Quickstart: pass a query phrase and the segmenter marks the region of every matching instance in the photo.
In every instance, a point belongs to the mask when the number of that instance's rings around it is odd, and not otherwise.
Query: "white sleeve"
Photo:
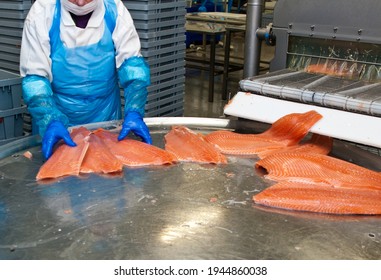
[[[20,60],[20,74],[23,78],[27,75],[37,75],[45,77],[52,81],[52,77],[50,53],[50,44],[49,31],[51,27],[55,6],[55,0],[40,0],[35,2],[32,6],[24,23],[21,47]]]
[[[114,43],[116,51],[116,65],[118,69],[124,61],[129,58],[135,56],[141,56],[140,50],[141,48],[140,40],[138,34],[136,30],[131,16],[127,9],[124,5],[121,0],[115,0],[116,6],[117,4],[118,15],[115,28],[112,36]]]

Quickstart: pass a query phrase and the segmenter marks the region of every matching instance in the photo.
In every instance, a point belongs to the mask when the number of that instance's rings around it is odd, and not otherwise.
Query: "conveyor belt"
[[[18,150],[9,150],[12,145],[1,146],[0,169],[0,259],[330,259],[381,259],[381,216],[344,216],[324,215],[286,211],[275,211],[269,208],[258,208],[250,202],[252,195],[274,183],[264,179],[253,167],[256,160],[240,157],[229,157],[229,164],[219,166],[187,163],[151,168],[126,168],[120,177],[105,177],[93,174],[83,177],[67,177],[45,184],[37,183],[34,178],[42,162],[41,149],[36,138],[27,138],[17,143]],[[208,133],[217,129],[230,129],[242,132],[260,132],[268,126],[250,121],[233,121],[225,119],[153,118],[147,120],[155,145],[163,147],[163,137],[173,124],[183,124],[202,133]],[[333,155],[381,171],[379,157],[340,141],[335,141]],[[22,156],[25,151],[33,152],[32,161]],[[88,128],[104,127],[113,128],[114,124],[94,125]]]
[[[329,76],[285,69],[277,71],[264,75],[245,79],[240,81],[240,86],[242,90],[252,92],[266,96],[278,98],[326,107],[375,116],[381,116],[381,83],[374,83],[357,80],[344,79],[339,77]]]

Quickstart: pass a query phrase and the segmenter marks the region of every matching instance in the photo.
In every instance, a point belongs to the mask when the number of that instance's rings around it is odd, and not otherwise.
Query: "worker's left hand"
[[[152,144],[152,140],[147,126],[143,120],[142,116],[137,112],[130,112],[126,114],[122,127],[121,131],[119,135],[118,140],[123,140],[129,133],[131,131],[138,136],[141,137],[144,142],[148,144]]]

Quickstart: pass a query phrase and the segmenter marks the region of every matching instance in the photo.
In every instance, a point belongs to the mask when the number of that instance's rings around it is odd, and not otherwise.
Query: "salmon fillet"
[[[108,147],[103,143],[102,139],[92,132],[87,139],[87,141],[89,144],[85,157],[83,161],[80,169],[80,173],[111,173],[118,172],[122,171],[123,166],[122,162],[118,159],[110,152]]]
[[[95,131],[94,130],[94,134],[101,138],[112,154],[124,165],[132,167],[135,166],[162,165],[169,164],[173,164],[176,160],[175,156],[164,150],[155,146],[147,144],[143,142],[131,139],[126,139],[119,141],[117,139],[118,135],[109,131],[103,129],[99,129]]]
[[[278,154],[270,155],[258,161],[255,166],[258,168],[264,168],[268,173],[265,177],[272,180],[279,181],[295,181],[326,185],[345,188],[363,188],[381,190],[381,173],[373,171],[355,164],[326,155],[311,153],[286,152]]]
[[[339,77],[344,78],[358,78],[361,72],[362,68],[363,67],[357,67],[357,63],[354,63],[350,66],[348,66],[346,62],[340,62],[339,65],[336,61],[332,63],[314,64],[306,67],[305,71],[309,73],[321,74]]]
[[[340,214],[359,214],[368,215],[381,214],[381,190],[353,189],[340,189],[327,186],[284,181],[268,188],[258,194],[253,196],[253,201],[257,204],[273,207],[291,210],[315,212],[319,213]]]
[[[72,147],[60,142],[56,150],[52,155],[41,167],[36,177],[37,180],[40,180],[52,178],[57,178],[62,176],[71,175],[79,175],[81,165],[90,144],[85,140],[90,134],[92,132],[83,127],[72,130],[71,136],[73,140],[78,146]]]
[[[70,147],[64,144],[60,144],[49,160],[41,167],[36,177],[37,180],[60,177],[67,175],[78,175],[81,173],[110,173],[121,172],[123,165],[130,166],[162,165],[175,163],[176,159],[174,155],[162,149],[136,140],[128,139],[120,141],[117,140],[118,135],[114,133],[101,129],[92,132],[82,126],[73,130],[71,134],[72,139],[78,145],[75,147]]]
[[[338,72],[335,66],[333,65],[329,65],[326,63],[324,64],[315,64],[307,66],[305,70],[306,72],[311,73],[322,74],[335,76],[339,76]]]
[[[312,153],[323,154],[327,155],[331,152],[333,144],[333,140],[330,136],[325,136],[313,133],[310,139],[303,143],[275,150],[266,150],[258,153],[259,158],[263,158],[267,156],[272,155],[276,153],[289,152]]]
[[[287,146],[294,145],[300,142],[307,134],[313,125],[315,125],[323,116],[317,112],[313,110],[302,113],[294,113],[286,115],[274,122],[269,129],[264,132],[259,134],[259,136],[270,139],[275,139],[280,142]]]
[[[241,134],[229,131],[215,131],[205,136],[206,141],[214,145],[220,152],[224,154],[235,155],[256,155],[259,153],[270,150],[272,151],[284,148],[285,146],[284,144],[280,143],[274,139],[269,139],[263,138],[257,135],[251,134]]]
[[[260,153],[282,149],[288,146],[296,145],[298,143],[305,137],[312,126],[322,118],[322,115],[313,110],[305,113],[297,113],[289,114],[279,119],[265,132],[258,134],[243,134],[227,131],[219,131],[213,132],[205,136],[205,139],[210,143],[214,145],[224,154],[239,155],[256,155]]]
[[[184,126],[173,126],[171,130],[165,136],[165,150],[175,155],[178,161],[195,162],[202,163],[225,164],[228,162],[225,156],[217,150],[215,146],[210,143],[206,141],[203,135],[195,132],[188,128]]]

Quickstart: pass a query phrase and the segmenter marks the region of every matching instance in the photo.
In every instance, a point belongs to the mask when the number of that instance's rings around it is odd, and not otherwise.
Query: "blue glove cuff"
[[[51,85],[48,79],[44,77],[36,75],[29,75],[24,77],[22,81],[22,88],[23,98],[28,108],[28,110],[32,116],[32,120],[34,124],[38,127],[38,133],[42,136],[44,135],[47,127],[52,121],[57,120],[64,124],[63,125],[67,126],[69,122],[68,118],[61,112],[57,108],[55,102],[53,98],[53,92],[51,88]]]
[[[146,62],[143,57],[138,56],[134,56],[124,61],[118,70],[119,81],[121,86],[124,88],[128,87],[131,83],[135,83],[142,87],[146,87],[150,85],[150,71],[149,66]]]
[[[142,116],[144,116],[145,110],[145,105],[147,98],[147,88],[150,84],[150,70],[148,65],[145,61],[143,57],[134,56],[124,61],[118,71],[119,80],[120,84],[124,89],[125,107],[125,115],[129,112],[133,111],[137,112]]]

